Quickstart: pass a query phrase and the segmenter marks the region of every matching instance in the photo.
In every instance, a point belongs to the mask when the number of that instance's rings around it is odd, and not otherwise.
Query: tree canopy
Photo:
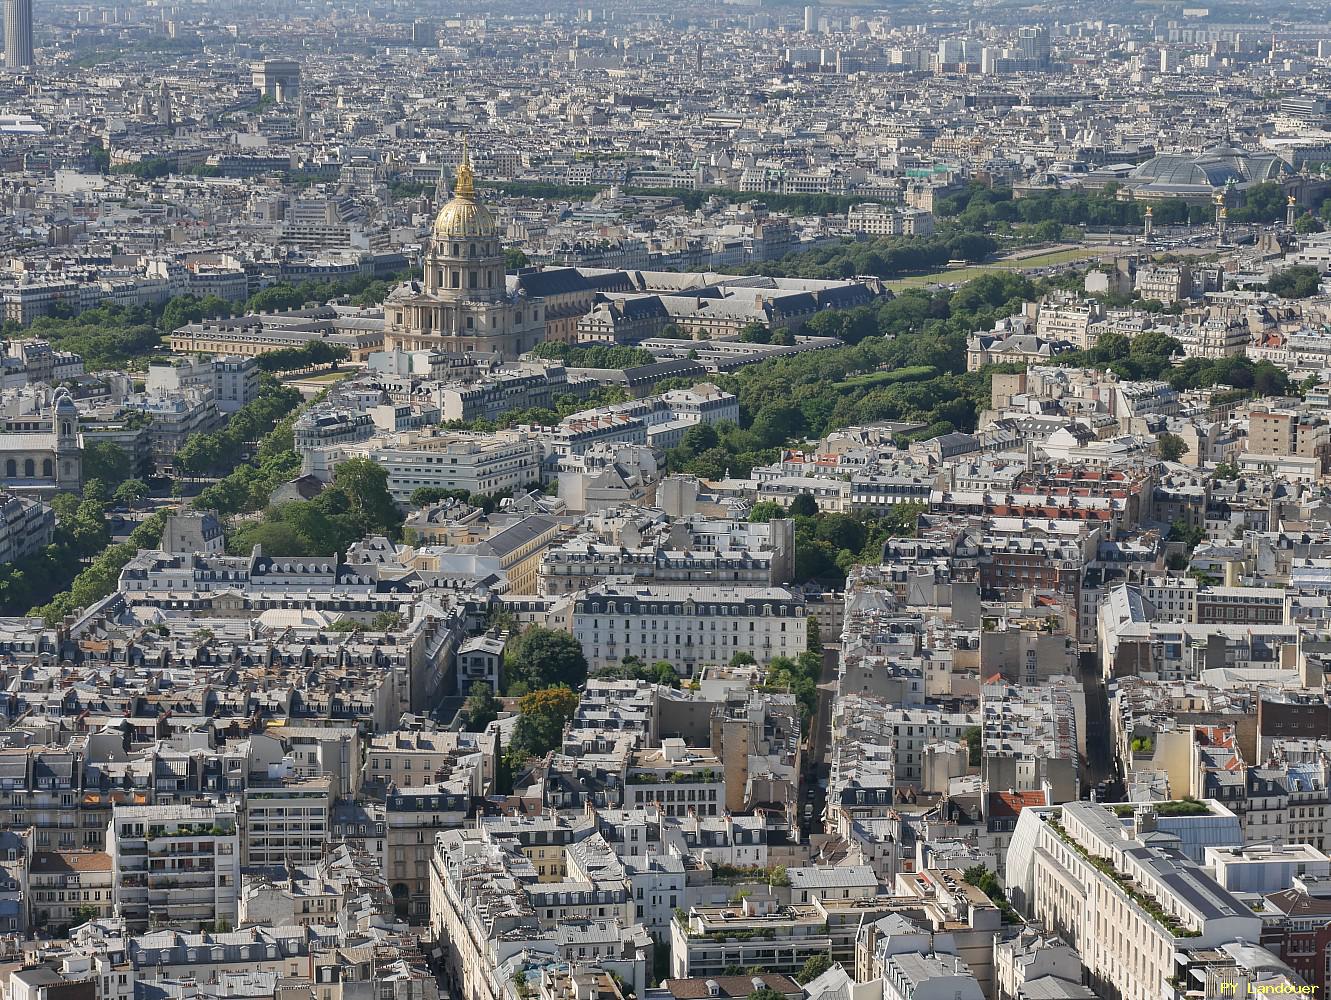
[[[519,719],[515,725],[508,753],[515,762],[546,754],[560,744],[565,724],[573,717],[578,705],[578,695],[566,686],[554,686],[524,694],[518,702]]]
[[[588,665],[580,644],[570,633],[532,626],[510,641],[506,647],[504,665],[505,682],[510,693],[530,692],[558,685],[577,687],[586,681]]]

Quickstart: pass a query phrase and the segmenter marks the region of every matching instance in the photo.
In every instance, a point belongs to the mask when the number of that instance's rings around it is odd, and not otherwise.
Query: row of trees
[[[104,503],[98,499],[82,499],[72,494],[63,493],[55,496],[51,502],[57,514],[57,525],[50,544],[35,553],[20,560],[0,565],[0,615],[11,616],[22,615],[35,605],[43,604],[67,587],[82,568],[82,561],[93,556],[104,549],[109,539],[106,523]]]
[[[37,318],[26,328],[13,321],[6,321],[0,331],[5,338],[31,336],[49,340],[57,348],[81,354],[90,369],[124,369],[139,363],[162,347],[162,335],[192,322],[253,312],[289,309],[348,295],[357,304],[380,303],[395,284],[395,278],[386,281],[360,277],[332,282],[279,283],[255,293],[243,303],[233,303],[215,296],[179,295],[160,305],[128,307],[110,303],[74,314],[57,304],[51,315]]]
[[[160,512],[143,519],[122,544],[110,545],[106,521],[106,502],[131,503],[149,494],[146,483],[136,478],[126,453],[114,444],[99,441],[85,451],[83,498],[61,493],[52,500],[58,524],[52,544],[33,556],[0,568],[0,614],[17,614],[22,607],[32,607],[31,613],[52,623],[111,594],[117,585],[120,571],[139,549],[155,547],[160,541],[165,522]],[[195,435],[181,451],[199,453],[200,438],[215,438],[225,441],[225,447],[238,455],[246,444],[291,417],[291,411],[299,401],[299,394],[267,378],[256,401],[238,411],[219,435]],[[243,463],[239,469],[253,468]]]
[[[553,341],[543,341],[529,352],[539,358],[563,361],[568,367],[603,369],[626,369],[653,363],[657,359],[646,349],[615,345],[589,344],[576,344]]]
[[[710,188],[701,190],[636,186],[631,184],[620,188],[625,194],[678,199],[689,212],[696,210],[712,199],[727,203],[738,204],[757,201],[767,205],[770,210],[797,215],[845,215],[853,204],[882,200],[874,197],[816,194],[786,194],[763,192],[744,192],[731,189]],[[577,185],[524,181],[482,181],[481,185],[513,196],[537,198],[543,200],[586,200],[603,191],[605,187],[596,185]],[[401,185],[399,189],[406,195],[411,192],[420,193],[415,186]]]
[[[1012,190],[1007,188],[994,189],[979,183],[974,183],[962,191],[935,201],[934,211],[937,216],[952,220],[959,229],[980,232],[998,224],[1036,225],[1047,223],[1095,228],[1114,227],[1138,227],[1143,223],[1146,204],[1133,200],[1117,200],[1117,185],[1110,184],[1101,192],[1078,190],[1037,192],[1014,198]],[[1209,208],[1205,206],[1191,206],[1179,198],[1151,202],[1154,224],[1159,226],[1202,223],[1208,218]]]
[[[262,510],[277,487],[297,475],[301,467],[301,459],[294,449],[293,426],[300,410],[295,410],[276,422],[260,440],[250,461],[239,464],[220,480],[199,493],[194,502],[195,508],[215,511],[223,517]]]
[[[266,434],[301,404],[300,392],[264,375],[259,395],[231,416],[218,431],[192,435],[177,452],[174,461],[177,469],[187,474],[201,475],[215,471],[233,469],[245,457],[248,447]]]
[[[1266,360],[1254,362],[1244,355],[1211,359],[1189,357],[1175,363],[1174,359],[1184,354],[1184,348],[1176,339],[1158,331],[1150,331],[1131,338],[1117,334],[1103,335],[1093,348],[1057,356],[1056,363],[1065,366],[1086,366],[1107,368],[1126,380],[1163,379],[1179,391],[1221,385],[1262,395],[1284,395],[1290,391],[1289,377],[1283,370]]]
[[[734,269],[741,273],[761,274],[769,276],[826,279],[844,279],[862,274],[886,279],[938,268],[954,260],[979,263],[992,255],[999,245],[993,238],[978,231],[961,231],[927,237],[885,237],[864,241],[848,241],[832,246],[794,253],[776,261],[767,261]]]
[[[982,231],[996,224],[1036,224],[1052,222],[1062,225],[1132,228],[1142,225],[1147,203],[1130,199],[1118,200],[1119,185],[1109,184],[1101,191],[1072,190],[1034,192],[1015,199],[1011,189],[993,189],[975,182],[965,190],[935,201],[935,215],[953,220],[961,229]],[[1228,209],[1230,222],[1259,224],[1277,222],[1285,217],[1287,204],[1285,190],[1278,180],[1253,185],[1244,191],[1242,202]],[[1212,217],[1212,206],[1191,204],[1179,199],[1150,201],[1154,225],[1206,224]]]
[[[87,566],[77,573],[67,590],[56,594],[45,604],[32,608],[29,615],[43,618],[48,626],[54,626],[64,618],[92,605],[115,591],[121,570],[141,549],[155,548],[160,542],[164,528],[163,514],[155,513],[144,520],[132,531],[126,542],[103,547]],[[25,561],[25,565],[34,576],[41,570],[41,566],[33,567]],[[105,532],[104,512],[98,510],[98,517],[101,523],[101,531]],[[87,523],[80,509],[78,520]],[[60,568],[68,570],[68,564],[61,564]]]
[[[1285,298],[1307,298],[1317,294],[1320,290],[1321,274],[1318,268],[1305,265],[1297,265],[1278,272],[1271,276],[1266,285],[1266,290]],[[1325,204],[1331,204],[1330,200]]]
[[[324,364],[336,364],[347,359],[351,354],[345,345],[333,344],[323,340],[313,340],[297,348],[289,348],[272,351],[259,355],[257,363],[260,370],[266,373],[298,371]]]

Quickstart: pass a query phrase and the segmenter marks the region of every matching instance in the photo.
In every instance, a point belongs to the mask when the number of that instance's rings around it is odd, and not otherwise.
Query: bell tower
[[[79,490],[82,483],[81,473],[82,445],[77,408],[68,390],[63,387],[56,392],[52,420],[56,439],[55,458],[57,483],[62,489]]]

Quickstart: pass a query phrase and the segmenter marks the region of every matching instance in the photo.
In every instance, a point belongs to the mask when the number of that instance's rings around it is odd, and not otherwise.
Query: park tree
[[[1323,222],[1310,212],[1306,212],[1295,220],[1294,228],[1295,232],[1301,235],[1313,234],[1323,232],[1325,229]]]
[[[738,333],[738,341],[745,343],[756,343],[765,344],[770,342],[770,330],[762,324],[755,321],[747,323]]]
[[[1169,531],[1169,539],[1182,544],[1185,550],[1190,554],[1206,537],[1205,532],[1201,527],[1191,525],[1180,518],[1171,523]]]
[[[1184,354],[1183,345],[1175,338],[1159,331],[1145,331],[1130,340],[1129,356],[1135,359],[1158,358],[1167,359]]]
[[[815,517],[818,512],[817,502],[811,494],[801,493],[792,499],[789,509],[790,515],[796,517]]]
[[[1304,265],[1296,265],[1280,271],[1272,276],[1267,283],[1267,290],[1284,298],[1306,298],[1316,294],[1320,288],[1321,275],[1316,267]]]
[[[824,953],[820,953],[810,956],[804,963],[796,980],[802,985],[808,984],[830,969],[832,965],[832,961],[829,955]]]
[[[358,517],[367,532],[381,532],[392,538],[400,537],[402,518],[387,486],[387,471],[381,466],[369,458],[354,458],[341,463],[335,468],[332,487],[344,494],[350,504],[350,512]]]
[[[558,685],[579,686],[586,680],[588,665],[579,642],[570,633],[532,626],[511,641],[506,648],[504,668],[506,682],[511,690],[534,691]]]
[[[556,686],[534,691],[522,696],[518,703],[519,718],[514,728],[509,751],[517,761],[542,756],[558,746],[561,741],[565,724],[573,717],[578,705],[578,695],[566,686]]]
[[[803,432],[805,428],[804,416],[797,406],[787,403],[772,402],[766,405],[755,416],[750,429],[761,447],[772,447],[781,445]]]
[[[464,729],[471,732],[482,732],[493,721],[498,718],[502,705],[489,684],[479,680],[472,683],[462,711]]]
[[[130,457],[119,445],[105,441],[91,443],[84,448],[82,455],[82,472],[85,480],[96,479],[112,486],[119,484],[132,473]]]
[[[1156,445],[1158,454],[1162,460],[1169,462],[1179,462],[1189,450],[1187,443],[1179,436],[1172,433],[1166,432],[1158,435]]]
[[[829,513],[819,518],[814,536],[821,541],[825,541],[837,549],[848,549],[858,552],[863,546],[865,539],[865,527],[859,520],[847,514]]]
[[[330,555],[332,550],[325,552],[316,551],[315,544],[300,531],[295,524],[281,521],[267,520],[245,525],[233,535],[229,542],[229,550],[237,554],[251,553],[255,545],[260,545],[265,555],[288,557],[305,557],[317,555]]]
[[[117,486],[112,495],[113,499],[118,503],[125,504],[131,504],[143,499],[149,492],[147,485],[142,479],[134,478],[125,480]]]
[[[720,438],[716,428],[710,423],[698,423],[688,428],[681,437],[681,446],[688,449],[691,453],[696,455],[716,447],[720,444]]]
[[[766,523],[773,519],[785,518],[787,514],[786,508],[776,501],[770,500],[756,502],[750,510],[748,520],[752,523]]]

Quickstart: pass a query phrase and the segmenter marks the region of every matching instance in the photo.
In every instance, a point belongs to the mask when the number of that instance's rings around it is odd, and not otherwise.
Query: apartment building
[[[0,564],[10,563],[42,548],[49,544],[54,531],[56,518],[53,509],[38,500],[0,493]]]
[[[504,369],[490,373],[472,382],[440,385],[434,392],[444,421],[496,420],[507,412],[539,407],[548,407],[555,394],[569,391],[565,369],[560,365],[538,368],[526,367],[516,370]]]
[[[893,773],[897,782],[919,784],[923,781],[926,762],[926,749],[941,743],[959,741],[970,728],[980,725],[982,716],[976,712],[950,711],[939,706],[899,707],[893,702],[869,696],[852,694],[838,698],[834,704],[832,719],[834,741],[844,741],[848,734],[869,730],[889,748]]]
[[[435,842],[430,868],[430,934],[442,956],[446,975],[455,985],[459,1000],[500,1000],[508,995],[504,973],[514,956],[541,954],[556,962],[596,965],[619,978],[640,997],[645,993],[653,945],[645,927],[627,916],[632,907],[626,890],[597,882],[564,882],[562,870],[558,878],[538,878],[536,868],[521,854],[515,853],[509,836],[488,822],[484,828],[442,832]],[[587,916],[593,909],[605,916]]]
[[[666,816],[715,816],[726,809],[726,785],[724,765],[717,755],[708,750],[686,747],[684,739],[668,738],[661,741],[661,747],[635,751],[631,756],[625,779],[625,808],[639,808],[654,805]]]
[[[390,787],[385,799],[385,826],[386,830],[385,869],[395,913],[402,918],[418,924],[426,922],[429,915],[429,865],[436,834],[441,830],[460,827],[471,813],[473,797],[480,796],[480,761],[473,761],[471,767],[462,764],[439,775],[422,776],[412,784]]]
[[[1235,940],[1259,941],[1263,919],[1177,850],[1180,840],[1158,829],[1155,806],[1116,807],[1077,801],[1055,808],[1034,807],[1021,810],[1007,860],[1008,894],[1015,908],[1064,940],[1082,956],[1092,989],[1099,995],[1111,995],[1126,1000],[1153,1000],[1169,994],[1188,961],[1181,952],[1215,947]]]
[[[662,544],[629,548],[621,545],[603,544],[581,539],[542,552],[538,591],[545,594],[571,593],[612,578],[628,577],[665,584],[710,584],[724,580],[741,586],[762,587],[778,583],[780,557],[774,552],[754,551],[677,550]]]
[[[237,811],[233,805],[213,804],[194,805],[116,806],[108,829],[106,847],[112,863],[114,904],[117,912],[132,931],[164,926],[195,929],[222,924],[233,927],[237,924],[241,853]]]
[[[1248,437],[1245,450],[1253,455],[1280,458],[1299,458],[1315,460],[1318,473],[1326,472],[1331,462],[1331,425],[1324,418],[1291,410],[1253,408],[1248,415]]]
[[[894,236],[928,236],[934,233],[934,217],[930,211],[889,206],[878,203],[863,203],[850,206],[847,213],[847,226],[852,233],[875,237]]]
[[[670,927],[671,975],[675,979],[716,977],[732,967],[757,967],[772,973],[797,974],[805,961],[814,956],[830,954],[833,944],[826,911],[816,903],[782,904],[770,896],[749,895],[735,904],[691,907],[687,912],[678,911]]]
[[[388,473],[388,490],[398,502],[405,503],[414,490],[424,487],[466,491],[470,493],[493,494],[509,490],[517,492],[540,480],[540,449],[536,440],[526,434],[512,433],[493,435],[445,433],[422,433],[404,438],[399,444],[371,448],[368,455]]]
[[[260,372],[257,359],[251,357],[229,356],[213,358],[178,358],[165,363],[154,363],[149,365],[145,381],[145,391],[154,395],[166,395],[180,392],[188,387],[200,387],[211,390],[217,410],[231,414],[256,398],[258,394]]]
[[[32,854],[28,871],[28,895],[30,926],[54,933],[90,919],[110,916],[113,912],[113,869],[111,857],[103,851],[80,850],[76,851],[39,851]]]
[[[649,663],[666,660],[683,676],[693,676],[703,665],[728,663],[737,653],[746,653],[762,664],[777,656],[794,657],[806,650],[806,615],[803,595],[783,588],[602,584],[575,596],[572,629],[594,671],[633,655]]]
[[[334,781],[329,775],[289,780],[278,782],[250,782],[244,791],[243,864],[248,867],[314,864],[325,856],[329,840],[330,809],[334,793]]]
[[[442,772],[450,772],[460,760],[476,753],[476,747],[466,741],[476,739],[472,734],[410,730],[390,732],[372,737],[365,745],[363,781],[375,785],[416,786],[433,779]]]
[[[1035,333],[1039,338],[1049,341],[1066,341],[1081,351],[1093,347],[1098,338],[1092,331],[1092,326],[1103,321],[1105,317],[1105,306],[1098,301],[1070,298],[1062,300],[1054,299],[1039,303],[1036,315]]]

